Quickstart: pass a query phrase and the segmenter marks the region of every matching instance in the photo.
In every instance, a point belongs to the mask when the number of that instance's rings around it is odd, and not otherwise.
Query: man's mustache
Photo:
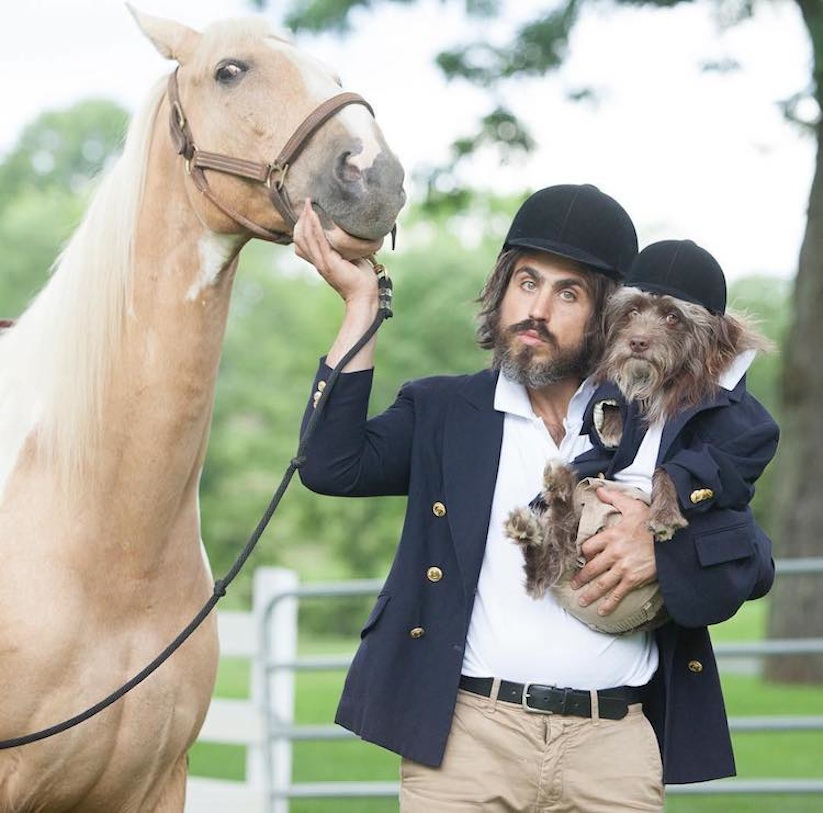
[[[515,334],[527,331],[534,331],[543,340],[548,343],[555,343],[555,337],[548,329],[543,321],[528,319],[515,324],[506,329],[508,333]]]

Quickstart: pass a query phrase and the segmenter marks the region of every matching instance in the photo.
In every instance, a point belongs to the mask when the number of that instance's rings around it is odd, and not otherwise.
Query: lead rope
[[[154,672],[186,641],[201,624],[223,596],[250,556],[276,510],[295,473],[305,460],[305,449],[332,390],[343,369],[371,339],[385,320],[392,317],[392,283],[383,265],[374,263],[374,270],[378,277],[378,312],[373,322],[359,340],[344,356],[329,375],[326,386],[316,404],[315,409],[301,437],[296,454],[291,460],[263,515],[236,560],[223,578],[215,581],[212,595],[193,619],[159,655],[138,673],[115,691],[83,712],[60,723],[27,735],[0,741],[0,750],[14,748],[48,738],[78,725],[99,713],[120,699]]]

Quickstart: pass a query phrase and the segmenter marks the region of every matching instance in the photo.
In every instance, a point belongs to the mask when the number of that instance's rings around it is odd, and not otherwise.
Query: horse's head
[[[190,174],[190,182],[199,188],[190,197],[202,220],[217,232],[257,233],[280,242],[289,242],[295,215],[307,197],[312,200],[332,244],[346,257],[364,256],[378,249],[405,202],[402,167],[387,145],[366,102],[353,94],[341,95],[341,85],[335,73],[282,38],[272,34],[261,19],[238,20],[215,24],[201,33],[175,22],[132,11],[140,26],[163,56],[178,61],[179,67],[169,86],[172,138]]]

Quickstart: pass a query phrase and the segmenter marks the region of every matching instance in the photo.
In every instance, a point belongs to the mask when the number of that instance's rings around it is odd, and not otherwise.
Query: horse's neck
[[[207,444],[216,381],[234,274],[235,258],[240,246],[237,237],[224,238],[205,230],[188,204],[180,159],[174,157],[150,171],[136,235],[131,303],[124,325],[124,340],[108,387],[104,406],[102,487],[126,496],[122,509],[128,514],[123,521],[145,529],[148,537],[166,532],[182,511],[195,511],[197,486]],[[168,151],[152,151],[167,156]]]

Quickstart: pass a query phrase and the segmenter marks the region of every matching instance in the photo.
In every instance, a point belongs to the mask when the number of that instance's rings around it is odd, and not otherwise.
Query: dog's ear
[[[715,316],[713,320],[713,338],[716,348],[710,366],[716,367],[715,373],[719,375],[741,353],[747,350],[756,350],[762,352],[770,352],[773,348],[773,343],[756,329],[754,321],[748,317],[728,311],[724,314]]]
[[[716,381],[718,376],[728,367],[739,353],[738,346],[741,334],[741,325],[735,318],[727,313],[706,313],[706,319],[701,321],[707,329],[704,335],[704,340],[706,344],[706,357],[702,361],[712,381]]]
[[[723,325],[721,329],[726,331],[727,340],[736,355],[744,351],[753,349],[762,352],[772,352],[775,344],[759,330],[757,320],[752,316],[728,310],[721,318]]]

